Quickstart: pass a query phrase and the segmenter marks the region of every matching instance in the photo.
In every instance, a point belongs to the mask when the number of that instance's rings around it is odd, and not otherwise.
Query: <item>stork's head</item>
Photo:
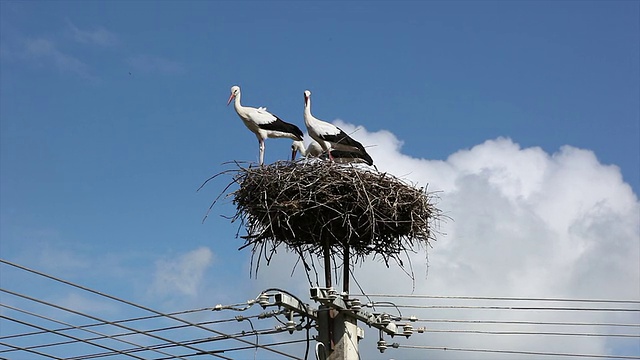
[[[227,103],[227,107],[233,99],[240,93],[240,87],[236,85],[235,85],[231,87],[231,93]]]
[[[307,106],[309,105],[309,101],[311,94],[312,93],[308,90],[305,90],[304,93],[305,106]]]
[[[303,141],[296,140],[295,142],[294,140],[291,146],[292,152],[292,156],[291,160],[294,161],[296,158],[297,152],[300,152],[302,156],[305,156],[305,150]]]

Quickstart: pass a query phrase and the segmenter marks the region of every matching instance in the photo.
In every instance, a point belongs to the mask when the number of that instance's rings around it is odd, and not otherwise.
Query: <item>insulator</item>
[[[385,340],[382,339],[377,342],[377,347],[380,352],[380,353],[384,353],[384,351],[388,348],[387,343]]]
[[[293,333],[296,329],[296,324],[293,320],[294,314],[292,310],[289,314],[289,319],[286,323],[286,327],[290,334],[294,334]]]
[[[403,327],[403,335],[407,337],[408,339],[413,333],[413,326],[409,324],[405,324]]]
[[[329,288],[327,294],[328,298],[331,300],[332,300],[336,299],[338,295],[337,294],[336,290],[333,288]]]
[[[415,322],[419,319],[415,316],[410,316],[409,319],[409,321],[414,322]]]
[[[351,300],[351,307],[350,305],[351,310],[356,311],[357,311],[361,310],[362,306],[360,300],[356,298]]]
[[[222,310],[223,306],[222,304],[218,304],[214,306],[212,310],[215,311],[217,311]]]
[[[258,299],[258,304],[262,306],[264,308],[270,305],[269,300],[269,296],[263,293],[259,295],[257,299]]]
[[[380,319],[380,323],[383,325],[387,325],[391,322],[389,314],[381,314]]]
[[[286,328],[289,332],[291,335],[296,329],[296,323],[292,320],[290,320],[286,322]]]

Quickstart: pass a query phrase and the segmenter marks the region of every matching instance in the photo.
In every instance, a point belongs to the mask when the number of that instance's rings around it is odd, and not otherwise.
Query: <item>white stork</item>
[[[311,113],[311,92],[305,89],[304,96],[305,103],[304,112],[304,118],[306,127],[311,138],[318,142],[324,151],[328,153],[331,160],[333,160],[334,152],[338,151],[355,154],[361,159],[369,165],[373,165],[373,160],[366,151],[362,144],[352,138],[339,128],[332,124],[315,118]]]
[[[305,149],[304,142],[295,140],[292,144],[292,159],[295,159],[298,152],[300,153],[302,157],[309,158],[319,158],[323,157],[326,159],[327,157],[319,143],[314,140],[313,139]],[[330,150],[331,157],[335,162],[344,164],[351,163],[367,163],[366,154],[364,157],[362,153],[354,151]]]
[[[323,152],[322,147],[314,140],[311,141],[309,145],[305,149],[303,141],[294,140],[291,147],[292,149],[292,160],[295,160],[296,155],[299,151],[302,157],[309,158],[316,158],[321,156]]]
[[[267,138],[289,138],[297,141],[301,141],[303,137],[303,132],[295,125],[284,121],[269,112],[263,107],[257,108],[241,106],[241,92],[239,86],[232,86],[230,96],[227,103],[227,107],[235,97],[234,107],[237,113],[247,128],[255,134],[259,143],[259,163],[263,166],[264,158],[264,151],[265,147],[264,140]]]

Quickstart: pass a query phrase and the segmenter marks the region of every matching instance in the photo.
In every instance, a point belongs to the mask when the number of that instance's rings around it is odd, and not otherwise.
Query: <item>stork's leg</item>
[[[259,142],[260,155],[258,156],[260,157],[259,162],[260,166],[262,166],[264,162],[264,153],[265,147],[264,140],[260,139]]]
[[[323,152],[326,153],[330,161],[334,161],[334,159],[331,153],[331,147],[327,145],[328,146],[323,146],[321,145]]]

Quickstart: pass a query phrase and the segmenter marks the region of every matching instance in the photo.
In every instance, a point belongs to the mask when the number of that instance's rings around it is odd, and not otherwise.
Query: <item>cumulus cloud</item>
[[[195,297],[198,293],[205,272],[212,263],[213,259],[213,253],[208,247],[201,247],[178,256],[157,261],[154,279],[151,289],[152,293],[165,296],[182,296]]]
[[[367,146],[379,170],[388,172],[440,194],[438,207],[453,220],[441,222],[439,230],[444,233],[428,252],[428,267],[425,253],[409,255],[416,278],[415,284],[400,270],[371,260],[355,269],[355,276],[366,293],[402,294],[461,295],[499,297],[618,299],[640,299],[640,204],[630,185],[625,183],[617,166],[601,164],[592,151],[565,145],[551,154],[538,147],[523,148],[509,138],[492,139],[468,149],[460,150],[441,161],[402,154],[402,142],[388,131],[370,132],[339,120],[335,123]],[[611,339],[600,337],[558,337],[458,336],[450,334],[415,335],[405,343],[439,346],[606,354],[613,345]],[[497,312],[490,313],[480,310],[416,310],[407,315],[431,318],[510,319],[603,322],[640,321],[638,315],[610,312],[537,313]],[[291,269],[294,255],[277,254],[283,261],[274,261],[272,266],[261,268],[261,279],[272,279],[271,274],[284,277]],[[438,358],[474,359],[496,358],[496,354],[437,352]],[[388,351],[382,358],[424,358],[426,353],[400,349]],[[374,339],[364,340],[361,354],[378,358]],[[300,275],[298,289],[305,288],[306,277]],[[600,327],[582,331],[607,332]],[[549,306],[549,304],[532,302],[529,306]],[[528,327],[528,331],[541,331],[542,327]],[[368,337],[375,338],[376,334],[369,330]],[[429,305],[426,300],[412,302]],[[484,304],[480,300],[472,305]]]
[[[391,134],[385,133],[381,143],[392,144],[372,148],[371,152],[381,171],[388,171],[422,185],[429,184],[429,190],[442,191],[439,207],[454,220],[441,225],[447,236],[442,236],[431,251],[432,268],[426,283],[437,282],[439,278],[470,279],[458,286],[451,280],[441,290],[470,293],[495,293],[525,295],[557,295],[602,298],[640,298],[639,220],[640,208],[637,197],[616,166],[601,164],[591,151],[565,145],[552,155],[537,147],[523,149],[510,139],[500,138],[454,153],[443,162],[409,157],[400,152],[401,143]],[[380,143],[380,134],[362,130],[357,133],[364,144]],[[354,127],[343,123],[345,131]]]

